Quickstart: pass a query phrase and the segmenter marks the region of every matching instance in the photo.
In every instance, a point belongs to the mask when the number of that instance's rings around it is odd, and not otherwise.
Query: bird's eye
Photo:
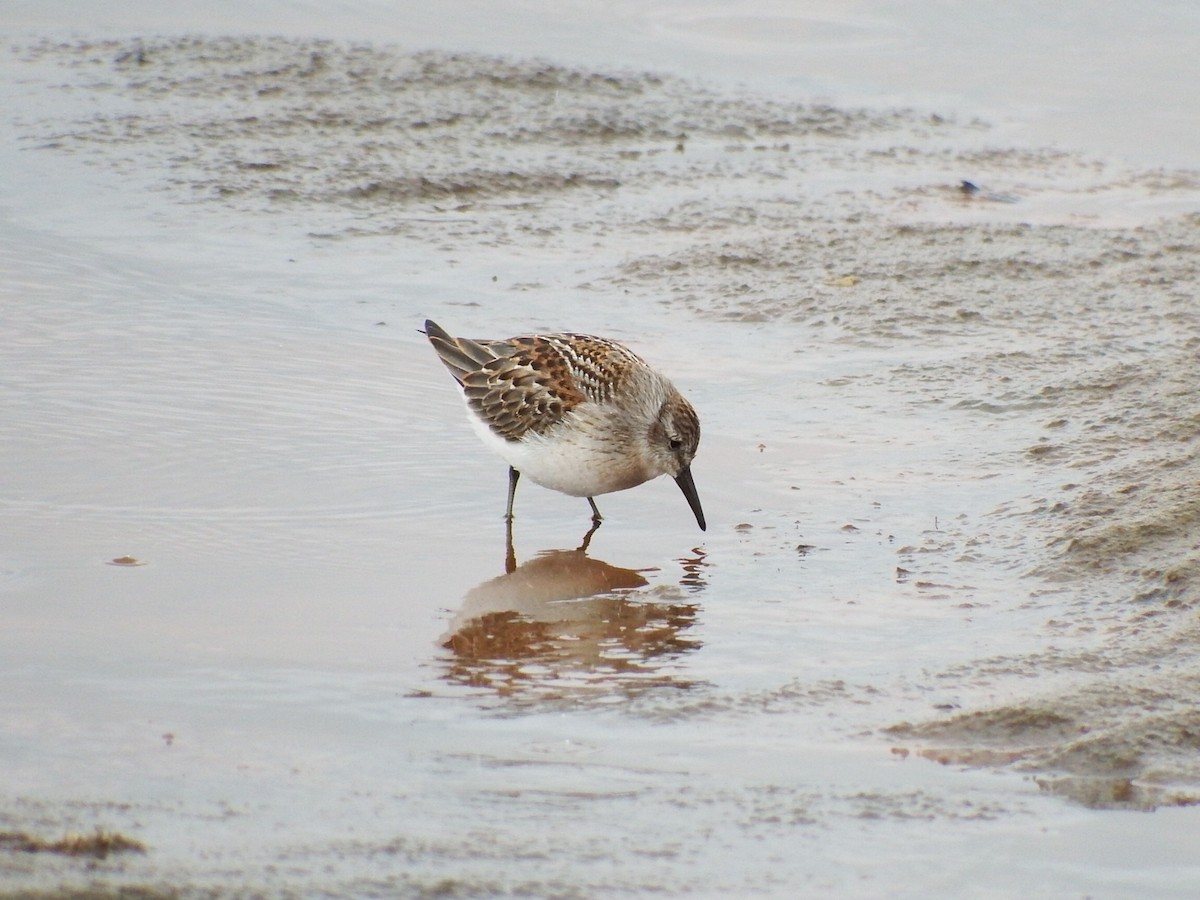
[[[683,446],[683,441],[678,438],[672,438],[669,442],[669,446],[671,450],[680,450]]]

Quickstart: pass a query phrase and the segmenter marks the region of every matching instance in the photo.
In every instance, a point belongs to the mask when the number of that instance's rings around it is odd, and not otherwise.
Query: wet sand
[[[1189,896],[1200,872],[1195,862],[1197,631],[1197,365],[1200,174],[1007,141],[994,123],[962,110],[819,102],[651,71],[311,38],[52,38],[12,44],[3,205],[5,376],[0,557],[3,834],[121,833],[146,849],[98,858],[0,849],[5,891],[138,890],[167,895],[796,894]],[[479,338],[542,329],[593,331],[625,341],[672,377],[699,409],[705,431],[694,472],[711,528],[701,535],[676,487],[665,481],[599,500],[607,521],[590,536],[586,503],[524,485],[518,495],[514,571],[505,573],[504,466],[476,444],[448,379],[417,328],[425,316]]]

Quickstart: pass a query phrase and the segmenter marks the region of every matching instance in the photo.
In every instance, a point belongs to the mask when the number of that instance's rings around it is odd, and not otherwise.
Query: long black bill
[[[684,467],[675,478],[675,479],[696,517],[697,523],[702,531],[706,531],[706,524],[705,519],[689,467]]]

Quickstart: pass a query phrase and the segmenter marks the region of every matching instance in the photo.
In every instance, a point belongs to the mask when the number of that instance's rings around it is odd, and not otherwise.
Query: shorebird
[[[700,423],[692,406],[667,379],[624,346],[606,338],[573,333],[537,334],[502,340],[473,340],[453,337],[429,319],[424,329],[433,347],[463,391],[471,422],[481,439],[510,465],[506,519],[512,521],[515,490],[522,473],[539,485],[588,500],[596,524],[602,519],[593,497],[606,493],[628,489],[665,474],[672,476],[682,491],[702,531],[707,527],[690,469],[699,441]]]

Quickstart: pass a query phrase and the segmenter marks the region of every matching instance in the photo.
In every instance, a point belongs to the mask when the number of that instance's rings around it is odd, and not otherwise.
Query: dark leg
[[[505,570],[507,574],[511,574],[516,568],[515,552],[512,533],[513,509],[516,488],[520,475],[519,471],[510,466],[509,473],[509,487],[506,513],[505,517],[506,527],[506,549]]]
[[[506,521],[506,547],[505,570],[506,574],[511,574],[515,571],[517,567],[514,544],[513,545],[512,523],[511,516]]]
[[[516,487],[520,476],[520,472],[510,466],[509,473],[509,487],[506,516],[506,520],[511,523],[513,516],[513,509]]]
[[[602,521],[602,517],[595,503],[593,498],[589,497],[587,499],[593,513],[592,519],[593,523],[597,525]]]

